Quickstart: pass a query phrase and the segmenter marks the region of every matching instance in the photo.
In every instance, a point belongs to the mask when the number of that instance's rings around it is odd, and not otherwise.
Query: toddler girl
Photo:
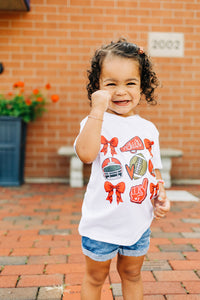
[[[84,163],[92,163],[91,175],[84,198],[81,221],[79,227],[79,231],[82,237],[82,247],[86,260],[86,270],[82,287],[81,300],[100,300],[102,286],[109,272],[111,260],[117,255],[117,269],[121,278],[123,296],[125,300],[143,300],[143,290],[141,278],[141,269],[145,255],[149,249],[150,226],[154,216],[157,218],[164,217],[170,206],[164,188],[164,184],[159,170],[162,166],[161,162],[159,144],[159,134],[154,124],[135,114],[135,109],[143,96],[150,103],[155,103],[154,91],[158,84],[158,79],[152,68],[151,61],[143,49],[134,44],[127,42],[124,38],[100,48],[96,51],[91,63],[91,68],[88,72],[89,82],[87,86],[88,97],[91,101],[91,110],[89,114],[81,123],[80,132],[75,142],[76,153]]]

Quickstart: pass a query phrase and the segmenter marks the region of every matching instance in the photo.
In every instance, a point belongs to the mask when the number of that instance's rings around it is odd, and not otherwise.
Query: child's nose
[[[115,91],[116,95],[120,96],[126,94],[126,89],[123,87],[117,87],[116,89],[116,93]]]

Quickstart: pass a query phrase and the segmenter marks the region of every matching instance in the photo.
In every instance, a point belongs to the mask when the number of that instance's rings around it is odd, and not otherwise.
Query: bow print
[[[109,200],[111,204],[113,200],[113,192],[115,191],[113,191],[115,188],[116,192],[117,200],[117,204],[118,204],[123,201],[121,197],[121,193],[124,193],[125,187],[125,183],[123,182],[121,182],[116,185],[112,185],[112,183],[111,183],[107,181],[106,181],[104,185],[105,191],[108,192],[108,195],[106,200]]]
[[[146,149],[148,149],[149,152],[152,157],[153,157],[153,155],[151,151],[152,149],[153,144],[154,146],[154,141],[150,141],[149,139],[144,139],[144,141]]]
[[[149,160],[148,168],[151,175],[155,177],[154,171],[154,167],[152,162],[153,161]]]
[[[103,147],[101,151],[102,153],[103,151],[104,155],[106,155],[108,148],[108,144],[110,144],[111,151],[111,155],[114,156],[112,155],[117,154],[115,150],[115,146],[116,148],[118,144],[118,138],[116,137],[112,138],[109,142],[104,136],[101,136],[101,144],[103,144]]]
[[[152,200],[152,199],[157,197],[158,196],[159,186],[157,183],[156,185],[152,183],[150,185],[150,191],[151,195],[150,199]]]

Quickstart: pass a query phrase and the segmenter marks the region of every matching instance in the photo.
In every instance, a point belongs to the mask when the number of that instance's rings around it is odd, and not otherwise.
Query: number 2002
[[[153,40],[152,43],[153,43],[152,48],[155,49],[168,49],[168,50],[172,49],[176,49],[176,50],[180,49],[180,41],[176,40],[172,41],[174,40]]]

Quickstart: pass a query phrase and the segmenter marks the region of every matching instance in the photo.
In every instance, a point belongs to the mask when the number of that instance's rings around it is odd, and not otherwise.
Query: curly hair
[[[88,98],[91,100],[91,95],[99,89],[99,80],[100,78],[102,65],[105,58],[108,54],[133,59],[139,63],[139,69],[141,80],[141,87],[142,93],[145,97],[146,101],[152,104],[156,104],[154,93],[155,88],[159,85],[158,79],[153,69],[152,63],[149,58],[147,54],[143,50],[143,49],[139,47],[135,44],[127,42],[123,37],[116,42],[112,42],[107,45],[103,45],[100,49],[96,50],[94,55],[91,61],[91,68],[87,72],[89,82],[87,85]]]

